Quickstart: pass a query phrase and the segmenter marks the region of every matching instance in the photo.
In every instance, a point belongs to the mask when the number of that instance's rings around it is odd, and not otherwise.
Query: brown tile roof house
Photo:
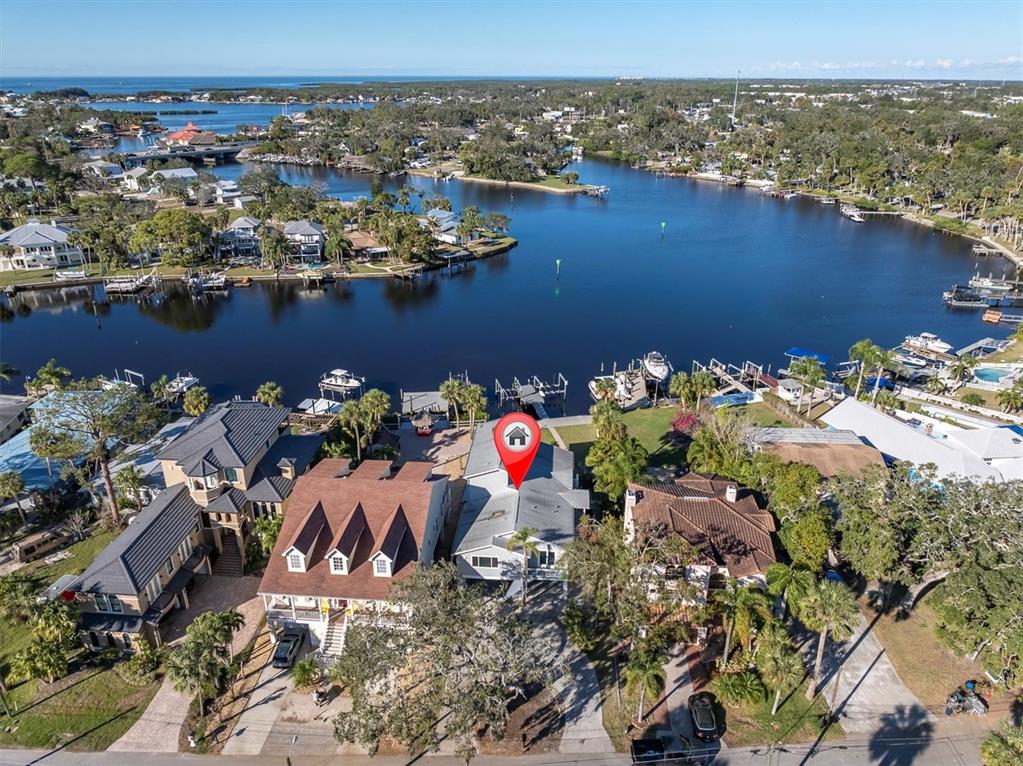
[[[803,463],[813,466],[826,478],[840,475],[851,476],[861,476],[871,466],[885,467],[884,458],[879,451],[859,438],[853,431],[833,429],[795,428],[761,428],[754,431],[753,440],[758,448],[768,451],[787,463]]]
[[[324,460],[297,480],[285,512],[282,528],[259,587],[272,625],[280,627],[293,622],[303,622],[312,630],[315,640],[323,640],[330,623],[344,620],[351,607],[387,601],[392,584],[408,577],[419,563],[431,563],[448,504],[447,476],[432,476],[430,463],[408,462],[393,473],[390,460],[367,460],[350,472],[347,460]]]
[[[689,474],[670,482],[659,482],[649,485],[630,484],[626,497],[625,509],[627,530],[649,525],[662,526],[683,537],[699,551],[700,557],[696,564],[727,569],[729,575],[739,578],[761,575],[776,560],[772,539],[775,523],[771,514],[758,506],[755,496],[750,490],[736,486],[734,482],[706,477],[698,474]]]

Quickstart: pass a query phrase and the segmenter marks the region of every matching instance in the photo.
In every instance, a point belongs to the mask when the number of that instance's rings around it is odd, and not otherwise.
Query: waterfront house
[[[123,172],[120,179],[123,187],[126,191],[133,192],[139,192],[144,190],[149,187],[144,183],[149,173],[148,169],[144,167],[136,167]]]
[[[280,407],[270,407],[255,401],[235,400],[215,405],[192,423],[188,429],[156,454],[169,492],[184,484],[189,496],[201,511],[201,519],[209,541],[221,555],[216,563],[218,574],[241,574],[246,546],[257,517],[279,515],[297,479],[310,465],[323,438],[319,435],[293,435],[289,433],[287,421],[289,409]]]
[[[284,235],[292,245],[292,253],[289,259],[301,263],[322,261],[325,239],[322,225],[308,220],[288,221],[284,227]]]
[[[932,418],[923,413],[904,414],[905,418],[889,415],[853,398],[847,398],[819,418],[831,428],[852,430],[864,441],[877,449],[889,460],[905,461],[916,466],[933,465],[938,480],[956,476],[977,481],[1009,481],[1023,477],[1023,437],[1011,428],[983,427],[968,430],[952,426],[937,418]]]
[[[78,128],[80,133],[92,135],[112,135],[116,132],[113,124],[94,117],[79,123]]]
[[[512,485],[498,455],[494,439],[495,420],[478,427],[473,437],[463,477],[466,482],[463,492],[463,502],[452,546],[454,560],[463,576],[475,579],[520,581],[522,574],[522,552],[507,549],[508,540],[519,530],[534,529],[531,540],[538,548],[537,553],[530,556],[528,567],[530,579],[552,579],[560,576],[556,568],[566,545],[574,538],[579,515],[590,507],[589,491],[576,488],[573,453],[552,445],[541,443],[528,473],[518,489]]]
[[[214,194],[215,200],[217,204],[233,206],[235,202],[241,195],[240,191],[236,182],[232,180],[220,180],[215,183]]]
[[[698,601],[704,601],[710,588],[720,584],[723,577],[736,578],[740,584],[766,585],[765,570],[776,561],[772,536],[775,529],[774,519],[770,512],[760,507],[753,492],[732,482],[691,473],[672,481],[629,485],[625,496],[624,521],[626,539],[632,541],[642,534],[679,535],[697,551],[697,559],[686,568],[667,568],[660,574],[667,579],[684,579],[699,590]]]
[[[181,484],[164,492],[144,509],[96,558],[84,572],[69,586],[65,597],[73,597],[79,606],[79,633],[83,644],[96,651],[110,647],[130,652],[140,639],[158,646],[162,644],[161,625],[175,610],[189,608],[189,592],[197,581],[210,573],[210,547],[204,545],[199,506],[193,502],[185,485]]]
[[[193,185],[199,178],[198,174],[191,166],[181,168],[170,168],[153,171],[149,176],[152,186],[149,193],[166,192],[173,187],[184,187],[191,198],[195,196]]]
[[[83,165],[83,167],[98,177],[110,180],[118,180],[122,169],[118,164],[102,160],[94,160]]]
[[[217,136],[214,132],[204,130],[190,122],[180,130],[169,133],[163,138],[163,142],[168,146],[195,146],[212,145],[217,143]]]
[[[769,452],[787,463],[802,463],[815,467],[824,478],[839,476],[861,476],[872,466],[885,467],[884,458],[878,450],[862,441],[853,431],[847,430],[811,428],[755,428],[752,433],[753,449]]]
[[[284,515],[283,525],[259,587],[271,629],[300,625],[308,627],[312,643],[328,655],[341,652],[348,623],[367,613],[388,609],[391,586],[410,576],[417,566],[430,564],[449,506],[449,487],[446,475],[433,476],[429,462],[407,462],[395,472],[389,460],[365,460],[352,472],[348,460],[325,459],[298,480]]]
[[[463,245],[467,239],[461,235],[458,230],[461,224],[461,217],[457,213],[440,209],[432,209],[426,212],[425,216],[419,219],[421,224],[430,230],[435,239],[446,244]],[[478,233],[473,231],[469,239],[477,239]]]
[[[259,255],[259,229],[262,223],[259,219],[247,216],[241,216],[229,224],[227,228],[221,235],[221,245],[220,249],[221,257],[250,256]]]
[[[44,223],[35,218],[31,218],[24,224],[0,234],[0,266],[0,271],[8,271],[71,267],[81,265],[84,261],[82,250],[68,241],[71,230],[54,222]]]

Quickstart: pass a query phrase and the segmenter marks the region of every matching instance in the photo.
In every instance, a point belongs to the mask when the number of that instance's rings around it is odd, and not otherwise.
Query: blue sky
[[[73,76],[296,75],[606,76],[691,77],[732,76],[738,68],[749,77],[843,77],[1023,79],[1023,4],[1020,0],[960,2],[669,2],[592,1],[358,2],[193,0],[0,0],[0,78],[33,75]]]

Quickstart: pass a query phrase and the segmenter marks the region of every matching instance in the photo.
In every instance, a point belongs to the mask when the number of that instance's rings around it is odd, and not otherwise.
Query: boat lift
[[[568,380],[559,372],[549,380],[544,380],[535,375],[523,381],[513,377],[511,386],[506,387],[496,378],[494,388],[499,411],[516,406],[523,408],[527,406],[533,409],[539,420],[549,418],[547,408],[559,404],[564,415],[566,405]]]

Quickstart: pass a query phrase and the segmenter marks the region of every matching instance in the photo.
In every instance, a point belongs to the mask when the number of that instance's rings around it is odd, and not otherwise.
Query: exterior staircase
[[[243,575],[243,562],[235,534],[226,534],[222,541],[222,549],[212,566],[212,574],[219,576],[225,576],[238,577]]]
[[[342,652],[344,645],[347,626],[347,619],[342,619],[329,623],[325,636],[320,648],[321,654],[333,656],[339,656]]]

